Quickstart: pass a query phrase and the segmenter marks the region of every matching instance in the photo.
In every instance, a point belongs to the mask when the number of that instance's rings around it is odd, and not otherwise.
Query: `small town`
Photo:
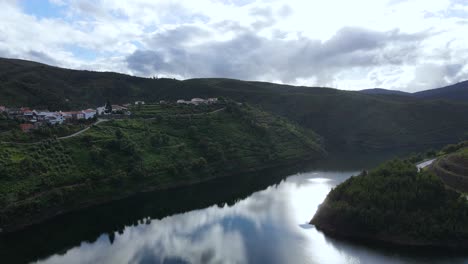
[[[107,103],[103,106],[95,108],[97,109],[90,108],[82,110],[70,111],[55,111],[31,109],[30,107],[23,107],[17,108],[4,106],[0,106],[0,113],[6,113],[7,118],[22,121],[22,122],[19,126],[21,130],[26,133],[46,125],[59,125],[95,119],[100,116],[105,116],[109,117],[116,116],[130,116],[132,112],[128,109],[133,105],[130,103],[120,105],[116,104],[109,104]],[[181,99],[177,100],[175,104],[184,105],[207,105],[216,104],[219,100],[216,98],[210,98],[206,99],[198,98],[193,98],[189,101]],[[145,105],[145,101],[135,101],[134,105]],[[169,104],[172,102],[161,100],[158,104]]]

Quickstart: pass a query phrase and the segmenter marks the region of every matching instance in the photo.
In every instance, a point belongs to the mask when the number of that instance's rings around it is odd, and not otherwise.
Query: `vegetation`
[[[450,151],[450,154],[442,157],[435,161],[431,166],[429,170],[433,172],[443,180],[445,184],[451,188],[459,191],[464,193],[468,193],[468,142],[464,142],[456,145],[450,145],[446,147],[446,151]]]
[[[410,154],[406,159],[412,163],[417,163],[422,162],[422,161],[444,156],[455,152],[465,147],[468,147],[468,141],[462,141],[456,144],[449,144],[444,146],[438,150],[432,148],[423,152],[419,152]],[[465,134],[464,138],[464,140],[468,139]]]
[[[112,103],[125,103],[141,100],[150,101],[188,99],[195,97],[225,97],[258,106],[265,110],[282,116],[323,136],[328,149],[341,151],[345,150],[364,151],[421,147],[435,147],[459,141],[468,129],[468,105],[464,103],[444,101],[430,101],[397,95],[375,95],[324,88],[298,87],[268,83],[242,81],[225,79],[196,79],[181,81],[170,79],[150,79],[133,77],[121,74],[70,70],[62,69],[28,61],[0,59],[0,104],[22,106],[47,107],[52,110],[93,107],[104,104],[108,98]]]
[[[0,127],[5,127],[5,131],[0,132],[0,142],[29,143],[36,143],[40,141],[49,139],[62,137],[70,135],[83,129],[95,122],[95,119],[79,122],[60,125],[54,125],[46,124],[36,129],[34,129],[27,133],[22,132],[19,127],[20,121],[14,120],[0,120]]]
[[[78,136],[61,140],[50,139],[28,144],[2,143],[0,150],[0,228],[7,230],[52,216],[56,213],[130,195],[136,192],[173,187],[225,176],[319,158],[324,154],[318,136],[312,132],[301,128],[283,119],[248,106],[227,102],[216,110],[202,113],[188,114],[185,107],[170,105],[161,106],[151,105],[139,106],[141,111],[135,110],[135,117],[119,120],[112,120],[95,126]]]
[[[468,203],[465,197],[454,191],[447,189],[439,178],[430,172],[425,170],[418,172],[415,166],[407,161],[393,160],[382,165],[371,172],[352,177],[332,190],[318,210],[311,222],[321,229],[328,233],[343,236],[380,240],[400,244],[442,246],[457,248],[466,248],[468,240]]]

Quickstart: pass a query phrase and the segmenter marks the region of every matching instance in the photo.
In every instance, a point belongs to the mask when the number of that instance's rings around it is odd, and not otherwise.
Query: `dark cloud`
[[[190,42],[192,39],[200,37],[210,37],[210,32],[195,26],[185,25],[184,26],[180,26],[174,29],[156,33],[153,36],[148,42],[148,45],[155,48],[161,47],[163,48],[167,47],[171,47],[182,46]]]
[[[280,80],[287,83],[294,83],[297,79],[315,77],[322,82],[327,83],[334,75],[342,70],[360,67],[369,67],[391,65],[400,65],[417,60],[419,55],[418,49],[422,41],[429,36],[429,33],[405,34],[395,30],[384,32],[373,31],[360,28],[344,28],[338,31],[332,38],[325,42],[303,37],[291,40],[283,39],[270,39],[259,35],[245,28],[236,32],[235,38],[225,41],[214,41],[191,46],[185,45],[198,36],[198,32],[205,31],[192,27],[183,27],[175,30],[155,35],[148,41],[150,49],[143,51],[137,51],[127,58],[128,67],[138,73],[148,75],[158,74],[181,75],[187,78],[196,77],[226,77],[244,79],[261,79]]]

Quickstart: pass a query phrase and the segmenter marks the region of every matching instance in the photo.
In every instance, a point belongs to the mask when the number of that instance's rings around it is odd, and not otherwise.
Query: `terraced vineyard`
[[[460,191],[464,193],[468,193],[468,147],[466,147],[452,154],[450,154],[437,160],[431,165],[430,169],[440,177],[445,183],[445,184],[454,189]]]

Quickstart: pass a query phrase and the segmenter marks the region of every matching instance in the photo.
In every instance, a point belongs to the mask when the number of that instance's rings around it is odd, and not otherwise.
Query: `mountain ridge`
[[[366,94],[354,91],[345,91],[331,88],[295,86],[253,81],[245,81],[222,78],[177,80],[165,78],[156,79],[144,78],[109,72],[97,72],[62,69],[28,61],[0,59],[0,105],[15,106],[26,106],[56,110],[79,109],[103,105],[107,100],[117,104],[143,100],[150,102],[158,102],[162,100],[174,101],[180,99],[216,97],[224,97],[257,106],[264,110],[287,118],[292,121],[321,135],[329,148],[370,151],[388,149],[438,146],[458,142],[468,130],[468,103],[443,100],[429,100],[397,95],[378,95]]]

